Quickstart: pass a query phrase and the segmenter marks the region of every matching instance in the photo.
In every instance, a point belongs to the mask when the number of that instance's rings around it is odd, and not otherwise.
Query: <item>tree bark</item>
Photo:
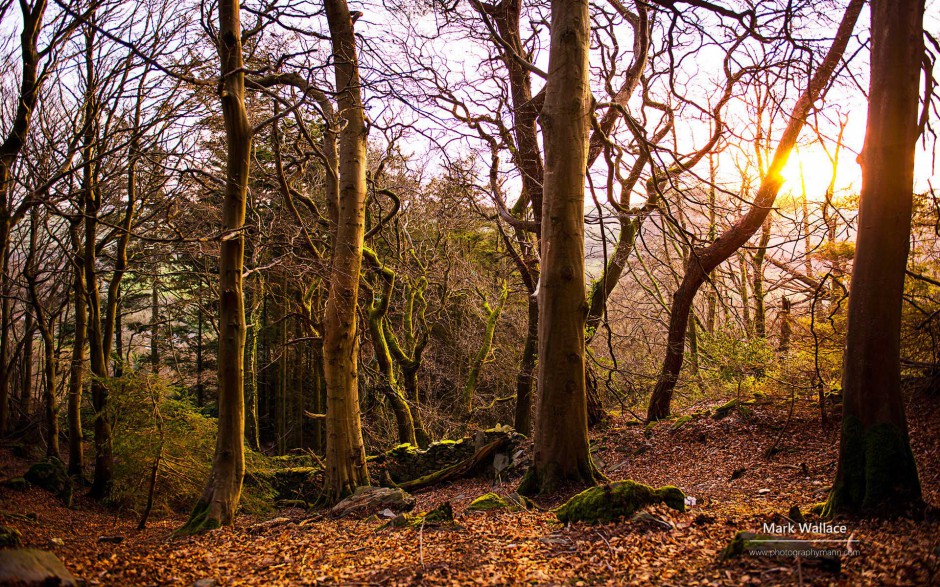
[[[81,228],[84,221],[80,216],[70,219],[70,238],[72,246],[74,271],[72,289],[75,334],[73,338],[67,408],[69,452],[68,474],[82,476],[84,472],[83,434],[81,416],[85,352],[84,348],[87,337],[87,309],[85,297],[84,258],[80,236]]]
[[[24,0],[20,4],[23,29],[20,37],[21,63],[20,89],[16,109],[12,119],[10,130],[0,146],[0,259],[2,263],[0,277],[5,295],[9,282],[7,272],[11,231],[33,203],[29,198],[20,205],[14,208],[11,201],[10,179],[12,170],[26,142],[32,117],[38,98],[42,80],[39,75],[39,61],[38,40],[46,7],[46,0],[38,0],[31,6]],[[10,351],[10,330],[11,296],[4,295],[0,310],[0,436],[6,432],[8,423],[10,366],[8,362]]]
[[[915,461],[911,451],[900,383],[900,334],[905,273],[910,243],[915,146],[918,136],[918,89],[923,53],[923,22],[925,7],[923,0],[872,0],[871,67],[868,119],[865,142],[861,157],[863,181],[860,197],[855,259],[848,306],[848,325],[843,380],[844,407],[837,474],[825,510],[826,514],[850,513],[873,514],[902,512],[922,506],[922,494]]]
[[[250,167],[252,132],[245,105],[245,79],[243,65],[239,0],[220,0],[218,5],[219,33],[217,44],[221,67],[220,94],[227,146],[226,179],[222,209],[223,230],[227,233],[220,244],[219,280],[218,393],[218,434],[212,468],[207,484],[182,532],[195,532],[233,524],[242,486],[244,471],[244,354],[246,333],[242,277],[244,262],[244,237],[241,231],[245,219],[247,187]]]
[[[590,14],[588,0],[551,0],[551,42],[549,56],[549,73],[540,120],[545,148],[545,178],[541,230],[542,272],[538,291],[539,311],[538,417],[536,422],[533,463],[520,487],[520,492],[531,494],[551,493],[563,483],[590,484],[595,483],[595,472],[589,452],[585,368],[585,320],[587,309],[584,280],[584,188],[589,139],[591,100],[589,81]]]
[[[337,116],[345,120],[339,139],[339,208],[328,298],[325,306],[323,355],[327,390],[327,418],[326,475],[323,498],[328,502],[334,502],[353,492],[355,487],[369,484],[358,402],[358,346],[356,316],[363,244],[366,190],[367,133],[364,108],[362,101],[355,33],[351,16],[345,0],[324,0],[331,38],[338,109]]]
[[[696,293],[710,272],[731,256],[754,235],[770,212],[783,181],[781,173],[805,123],[806,118],[815,102],[827,87],[850,39],[865,0],[851,0],[848,6],[828,52],[803,93],[795,104],[766,174],[762,179],[754,202],[748,211],[730,228],[706,247],[693,250],[686,265],[683,279],[674,295],[671,310],[665,358],[648,407],[647,419],[651,421],[669,417],[672,396],[683,364],[685,340],[689,315]]]

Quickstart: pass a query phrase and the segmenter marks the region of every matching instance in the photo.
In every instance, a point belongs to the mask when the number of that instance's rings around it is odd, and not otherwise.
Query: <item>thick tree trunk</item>
[[[679,287],[673,296],[665,357],[648,409],[647,419],[651,421],[669,417],[673,392],[681,371],[689,313],[696,294],[708,274],[737,251],[760,229],[771,210],[783,181],[781,173],[805,123],[806,118],[815,102],[830,83],[831,78],[842,57],[865,0],[851,0],[848,6],[827,54],[811,79],[807,88],[795,104],[766,174],[762,180],[754,202],[746,214],[716,240],[704,248],[693,250],[686,265],[684,275]]]
[[[241,229],[245,221],[247,186],[249,175],[252,133],[245,106],[245,85],[238,0],[220,0],[218,5],[219,23],[218,49],[222,79],[220,91],[227,146],[226,179],[222,209],[223,230],[227,232],[220,245],[219,282],[218,391],[218,435],[211,473],[207,484],[182,532],[194,532],[233,524],[242,486],[244,470],[244,373],[245,319],[242,277],[244,262],[244,239]]]
[[[848,513],[876,514],[901,512],[922,505],[921,487],[909,440],[900,383],[900,337],[902,301],[910,238],[915,147],[918,135],[918,89],[923,53],[924,0],[872,0],[871,69],[867,133],[861,159],[863,175],[854,266],[848,306],[848,327],[843,380],[844,406],[839,459],[835,482],[825,509],[827,514]]]
[[[326,472],[324,499],[331,503],[351,493],[355,488],[369,483],[362,437],[358,398],[358,346],[356,316],[363,244],[366,189],[367,132],[362,101],[355,33],[346,0],[324,0],[331,37],[338,111],[337,116],[345,121],[340,132],[339,165],[339,211],[331,271],[330,287],[325,309],[323,354],[327,391],[327,420]]]
[[[520,487],[520,491],[529,494],[550,493],[564,483],[591,484],[595,483],[595,472],[589,452],[585,368],[585,318],[587,310],[584,281],[584,188],[589,138],[591,99],[589,81],[590,14],[588,0],[551,0],[551,41],[545,101],[540,119],[545,147],[545,179],[541,231],[542,271],[538,293],[539,309],[538,417],[536,422],[533,463]]]

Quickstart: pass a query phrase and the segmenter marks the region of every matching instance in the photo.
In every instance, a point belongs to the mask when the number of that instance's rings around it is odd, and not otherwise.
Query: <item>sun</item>
[[[785,182],[782,189],[789,192],[796,198],[801,198],[805,187],[806,198],[811,201],[823,201],[827,190],[833,176],[833,163],[826,151],[816,145],[792,151],[786,165],[781,174]],[[836,169],[835,186],[837,191],[850,185],[855,184],[859,174],[858,166],[849,153],[842,153]]]

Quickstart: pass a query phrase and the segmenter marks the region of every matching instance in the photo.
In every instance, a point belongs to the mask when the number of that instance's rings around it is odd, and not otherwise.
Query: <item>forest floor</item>
[[[86,585],[185,585],[260,585],[831,585],[940,585],[940,522],[933,520],[846,521],[846,535],[815,537],[851,540],[859,556],[843,556],[841,571],[834,572],[794,558],[745,557],[719,563],[718,554],[739,530],[760,531],[763,523],[778,520],[797,504],[805,513],[811,504],[824,500],[835,471],[838,440],[837,426],[820,427],[816,405],[799,399],[791,423],[783,430],[790,402],[782,401],[753,406],[753,416],[736,413],[724,419],[699,418],[674,431],[664,422],[648,433],[643,426],[628,425],[629,418],[615,418],[593,436],[599,465],[610,479],[631,479],[652,485],[676,484],[698,502],[686,513],[657,509],[652,513],[673,523],[672,530],[658,530],[627,521],[595,526],[558,523],[551,512],[464,511],[472,499],[486,492],[512,493],[518,480],[497,484],[481,479],[464,480],[417,493],[417,511],[426,511],[449,499],[456,513],[457,527],[381,529],[382,521],[333,520],[298,509],[278,511],[279,522],[258,526],[260,520],[241,517],[235,527],[178,539],[170,534],[184,522],[182,517],[153,521],[145,531],[135,531],[136,518],[123,517],[78,495],[71,510],[37,488],[21,494],[0,487],[0,511],[36,514],[37,522],[7,515],[2,523],[20,529],[25,545],[53,551]],[[940,397],[936,393],[911,397],[907,406],[913,445],[927,502],[940,505]],[[0,477],[23,473],[29,463],[0,450]],[[762,456],[779,435],[781,449],[772,459]],[[101,543],[98,536],[124,536],[122,543]]]

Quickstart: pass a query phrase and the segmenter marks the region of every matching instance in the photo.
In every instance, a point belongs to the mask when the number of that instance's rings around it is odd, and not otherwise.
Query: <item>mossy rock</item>
[[[685,494],[675,486],[665,486],[657,489],[629,480],[625,480],[590,488],[574,496],[566,503],[555,510],[556,517],[562,522],[607,523],[623,517],[631,516],[640,509],[654,504],[662,503],[681,512],[685,512]]]
[[[716,420],[722,419],[726,417],[739,405],[739,401],[737,399],[733,399],[728,402],[716,408],[713,413],[712,418]]]
[[[416,515],[403,512],[382,526],[382,528],[395,527],[445,526],[451,526],[455,525],[452,505],[447,500],[440,505],[432,510],[425,513]]]
[[[675,421],[670,428],[670,432],[675,432],[681,429],[687,424],[693,420],[693,417],[690,415],[684,415],[675,420]]]
[[[24,477],[13,477],[15,478],[4,479],[0,484],[4,487],[15,491],[22,492],[28,490],[28,483]]]
[[[511,494],[505,497],[502,497],[495,493],[489,492],[473,500],[468,507],[468,511],[487,511],[499,509],[506,509],[510,511],[527,510],[531,508],[534,504],[529,499],[516,493]]]
[[[25,480],[31,484],[46,490],[57,495],[62,499],[66,506],[70,507],[72,499],[72,482],[62,461],[54,456],[33,464],[24,476]]]
[[[10,527],[0,525],[0,549],[5,548],[17,548],[21,546],[21,534],[17,529]]]

